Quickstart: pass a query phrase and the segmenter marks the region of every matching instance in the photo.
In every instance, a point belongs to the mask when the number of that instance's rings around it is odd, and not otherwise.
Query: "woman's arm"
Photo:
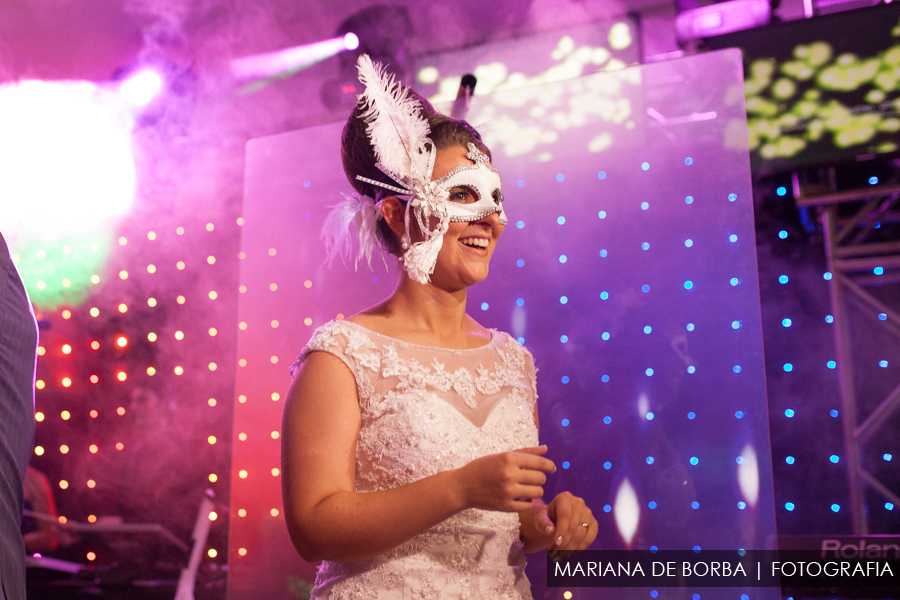
[[[339,359],[324,352],[313,352],[307,357],[288,394],[283,421],[282,450],[282,480],[285,516],[291,539],[302,557],[310,562],[323,559],[346,562],[372,558],[398,545],[466,508],[482,508],[491,510],[520,511],[530,506],[530,500],[542,496],[545,473],[555,471],[554,463],[541,456],[547,449],[527,449],[483,457],[459,469],[446,471],[394,489],[365,493],[355,493],[355,454],[360,418],[355,380],[349,370]]]

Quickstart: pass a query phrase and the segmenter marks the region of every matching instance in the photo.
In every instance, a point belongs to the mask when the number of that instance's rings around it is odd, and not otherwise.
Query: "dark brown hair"
[[[357,175],[395,186],[399,185],[375,166],[377,161],[374,149],[366,132],[367,122],[361,117],[363,110],[361,106],[356,105],[342,131],[341,146],[342,162],[345,174],[351,185],[359,194],[371,197],[377,201],[395,193],[388,190],[357,179]],[[479,133],[464,120],[450,117],[437,112],[431,104],[411,89],[407,87],[407,93],[420,104],[420,113],[428,122],[430,129],[429,137],[434,144],[437,150],[458,146],[466,147],[468,143],[473,143],[490,158],[490,151],[484,144]],[[378,225],[378,238],[383,247],[393,254],[400,255],[399,240],[384,220],[379,220]]]

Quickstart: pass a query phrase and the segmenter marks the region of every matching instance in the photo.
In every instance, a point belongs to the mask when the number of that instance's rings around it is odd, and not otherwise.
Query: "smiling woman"
[[[362,245],[357,258],[370,258],[375,241],[397,257],[403,267],[396,291],[384,301],[344,321],[334,321],[317,330],[291,369],[293,381],[285,407],[282,441],[282,480],[286,524],[296,548],[307,561],[323,560],[311,598],[459,598],[524,600],[531,598],[523,554],[547,549],[577,552],[586,548],[597,536],[597,522],[582,500],[564,491],[546,505],[541,500],[547,476],[557,470],[538,441],[535,369],[532,355],[506,333],[485,329],[466,313],[467,288],[486,278],[491,256],[506,223],[500,190],[501,181],[477,132],[464,122],[440,115],[425,101],[392,80],[363,55],[359,70],[366,89],[343,132],[344,171],[360,195],[337,207],[324,231],[333,255],[350,246],[340,230],[355,222]]]

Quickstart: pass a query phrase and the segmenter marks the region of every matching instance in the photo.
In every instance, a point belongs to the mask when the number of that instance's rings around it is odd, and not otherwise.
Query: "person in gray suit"
[[[0,600],[25,600],[25,549],[20,529],[23,507],[23,485],[25,473],[32,451],[34,436],[34,387],[38,336],[36,320],[27,294],[4,238],[0,233]]]

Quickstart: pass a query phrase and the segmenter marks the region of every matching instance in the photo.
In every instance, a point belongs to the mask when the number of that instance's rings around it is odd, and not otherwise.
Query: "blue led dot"
[[[745,412],[739,410],[735,412],[735,416],[737,419],[741,419],[745,416]]]
[[[884,271],[884,268],[879,266],[873,269],[873,273],[876,275],[883,275]]]
[[[687,368],[687,372],[690,374],[694,374],[696,371],[696,369],[694,365],[689,365]]]
[[[523,259],[517,259],[516,264],[519,267],[523,267],[524,265],[525,264]]]
[[[520,345],[524,345],[525,341],[524,337],[519,337],[518,336],[517,341]]]
[[[689,290],[692,289],[693,285],[692,281],[688,280],[684,282],[684,287]]]
[[[788,236],[788,232],[785,230],[781,230],[780,232],[779,230],[778,237],[781,239],[786,239]]]
[[[643,328],[643,332],[646,334],[650,334],[652,331],[652,327],[648,325]]]
[[[879,362],[879,366],[883,368],[887,368],[888,366],[888,361],[886,360],[880,360]]]
[[[304,181],[303,182],[303,187],[307,188],[311,186],[311,181],[307,180],[306,180]]]
[[[693,203],[694,202],[694,198],[692,196],[688,195],[685,199],[685,203],[689,205]]]
[[[643,162],[642,161],[641,168],[644,172],[645,171],[649,170],[650,166],[649,162],[645,162],[647,161]]]
[[[731,327],[736,330],[740,328],[742,326],[741,325],[740,321],[736,320],[731,322]]]
[[[829,360],[826,364],[827,368],[831,369],[835,369],[836,367],[836,361],[832,360]]]
[[[646,250],[645,251],[649,249],[650,245],[648,242],[643,242],[641,245],[642,250]]]
[[[612,465],[610,461],[605,461],[603,464],[603,468],[606,470],[610,470]]]
[[[734,193],[730,193],[728,196],[728,200],[731,202],[735,202],[737,199],[737,195]]]
[[[830,462],[835,464],[839,463],[839,459],[840,460],[838,455],[831,455],[829,458]]]
[[[782,320],[782,325],[785,327],[789,327],[792,325],[792,321],[790,318],[786,318]]]
[[[376,283],[380,280],[379,279],[377,275],[373,275],[371,279],[372,283]]]
[[[788,456],[785,458],[785,462],[789,465],[793,465],[795,462],[795,458],[792,456]]]
[[[871,185],[875,185],[877,184],[879,180],[877,176],[871,176],[868,180],[869,184]]]
[[[605,416],[603,419],[603,423],[608,425],[609,424],[610,424],[612,420],[610,416]]]
[[[566,296],[561,296],[559,300],[561,304],[565,305],[566,304],[568,303],[568,297]]]
[[[641,203],[640,208],[645,211],[649,209],[649,203],[645,201]]]
[[[839,416],[839,411],[835,409],[831,409],[829,413],[831,417],[835,418]]]
[[[655,460],[654,457],[650,456],[649,455],[646,459],[646,463],[649,465],[650,465],[654,464]]]
[[[776,194],[779,196],[785,196],[787,192],[787,188],[783,186],[779,186],[776,190]]]
[[[795,411],[792,409],[786,409],[784,414],[785,414],[786,417],[791,418],[795,416]]]
[[[646,420],[651,421],[653,420],[655,416],[653,412],[647,412],[645,416]]]
[[[881,222],[875,222],[875,224],[873,226],[874,229],[877,229],[881,227]]]
[[[645,373],[648,377],[653,375],[654,373],[653,369],[651,368],[647,368],[645,371]]]
[[[600,298],[603,300],[605,300],[609,298],[609,296],[608,292],[604,291],[602,293],[601,291]]]
[[[886,510],[892,511],[894,508],[894,504],[890,502],[886,502],[884,506]]]
[[[746,504],[744,501],[740,501],[736,504],[739,509],[739,510],[743,510],[746,508]]]
[[[746,594],[741,594],[740,599],[741,600],[750,600],[749,596]],[[793,600],[793,598],[788,598],[788,600]],[[744,556],[743,554],[740,556]]]
[[[793,369],[793,365],[790,363],[785,363],[783,366],[783,370],[786,372],[791,372]]]
[[[699,553],[701,552],[701,548],[699,545],[695,545],[692,549],[695,553]]]
[[[695,456],[696,457],[691,457],[689,462],[690,462],[691,465],[696,465],[699,463],[699,459]]]
[[[568,384],[570,380],[569,376],[565,375],[561,377],[561,382],[564,384]]]
[[[481,310],[483,311],[487,311],[489,308],[489,304],[486,302],[482,302],[480,306]]]
[[[739,237],[735,234],[730,234],[728,240],[733,243],[737,242],[738,238]]]
[[[649,547],[649,551],[654,554],[658,552],[658,547],[655,545],[653,545]]]
[[[888,453],[884,453],[882,457],[884,461],[890,462],[892,459],[892,454]]]
[[[524,221],[520,220],[519,219],[516,223],[516,227],[519,229],[523,229],[525,225]]]
[[[600,257],[604,258],[608,256],[608,251],[605,249],[601,249],[599,252]]]
[[[687,417],[689,420],[693,420],[696,418],[696,414],[692,411],[687,413]]]
[[[559,183],[560,182],[564,181],[564,174],[560,173],[558,175],[557,173],[556,179]]]
[[[785,509],[789,511],[793,511],[795,507],[794,503],[790,502],[786,502],[788,503],[785,503]]]
[[[883,321],[887,319],[887,317],[886,313],[879,313],[878,315],[878,319]]]
[[[565,469],[569,469],[570,467],[571,466],[569,461],[563,461],[562,466]]]
[[[692,600],[701,600],[701,596],[699,594],[695,593],[693,594],[692,595]]]
[[[690,239],[686,239],[684,243],[685,247],[690,248],[693,246],[693,241]]]
[[[684,161],[685,163],[685,165],[689,166],[693,164],[693,160],[692,157],[686,157]]]
[[[608,216],[607,215],[606,211],[602,210],[598,212],[598,216],[600,219],[604,219]]]
[[[605,513],[610,513],[612,509],[611,505],[607,504],[603,506],[603,509]]]
[[[657,590],[651,590],[650,593],[651,598],[657,598],[659,594]]]
[[[605,383],[609,381],[609,376],[605,374],[601,376],[601,381]]]
[[[826,323],[833,323],[834,317],[831,315],[826,315],[825,318]]]
[[[744,458],[741,456],[739,456],[735,458],[735,462],[740,465],[744,463]]]
[[[564,216],[560,216],[557,218],[557,222],[560,226],[561,225],[565,224],[566,220]]]
[[[560,255],[558,260],[561,264],[565,264],[567,261],[567,256],[565,255]]]
[[[657,504],[655,501],[652,501],[648,502],[648,507],[651,509],[656,509],[658,505]]]
[[[601,335],[601,339],[605,341],[610,339],[610,333],[608,332],[603,332]]]
[[[740,281],[738,278],[734,277],[730,279],[729,282],[731,286],[735,286],[739,285]]]
[[[779,283],[784,284],[788,283],[789,279],[787,275],[780,275],[778,279]]]
[[[647,284],[643,284],[645,285],[642,285],[641,289],[643,293],[648,293],[650,290],[650,286]]]
[[[569,339],[567,335],[561,335],[560,338],[560,342],[562,343],[566,343],[570,340]]]
[[[694,331],[695,327],[696,326],[692,323],[688,323],[686,326],[687,331],[691,332]]]
[[[840,511],[840,505],[836,503],[835,503],[831,505],[831,510],[836,513]]]
[[[521,307],[522,306],[523,306],[525,302],[523,298],[518,298],[516,301],[516,305]]]
[[[741,371],[741,366],[739,365],[734,365],[733,368],[733,372],[736,373],[740,373]]]
[[[823,279],[827,281],[830,281],[832,278],[833,277],[831,272],[827,272],[823,273]]]
[[[524,180],[520,179],[517,182],[517,186],[520,188],[524,187],[525,184]]]
[[[602,171],[598,172],[598,179],[602,180],[606,179],[607,175],[606,172]]]

